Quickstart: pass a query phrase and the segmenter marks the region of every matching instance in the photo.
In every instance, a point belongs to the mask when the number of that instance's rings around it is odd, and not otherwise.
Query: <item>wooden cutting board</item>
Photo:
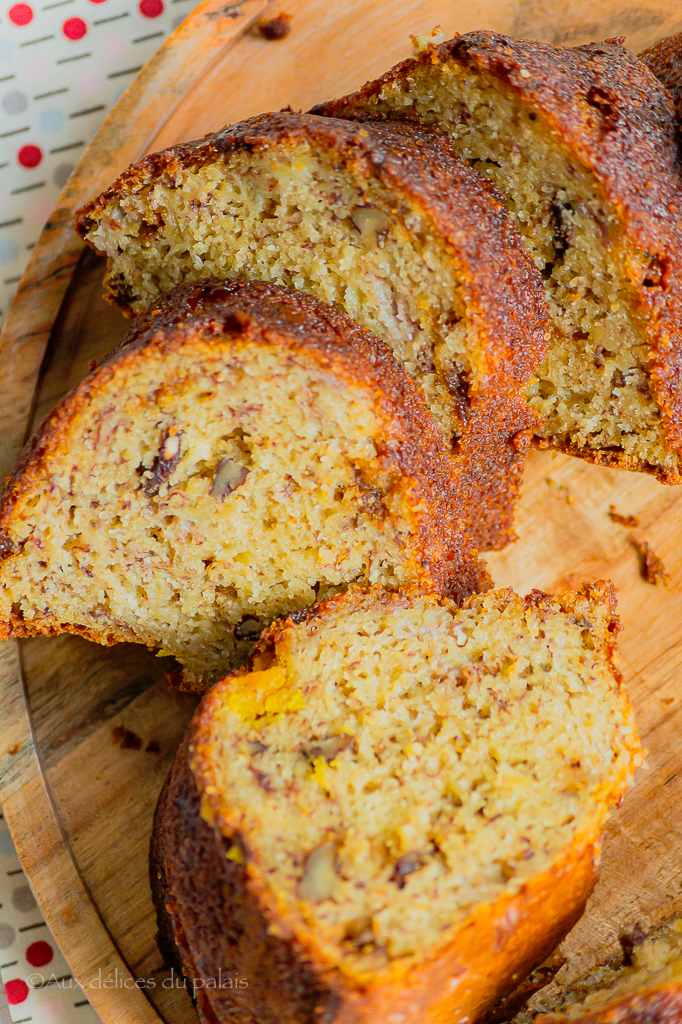
[[[37,245],[0,340],[0,474],[8,473],[28,432],[56,402],[121,336],[126,321],[101,299],[102,264],[84,249],[70,227],[74,210],[140,155],[259,112],[288,105],[303,109],[358,86],[409,53],[409,36],[441,24],[446,36],[480,27],[569,45],[621,34],[635,51],[682,27],[682,12],[676,0],[479,0],[290,0],[204,1],[137,77],[86,152]],[[187,992],[164,970],[155,942],[155,925],[147,878],[147,848],[155,800],[196,701],[166,689],[162,661],[134,644],[103,648],[69,636],[0,644],[0,796],[24,867],[41,906],[75,974],[106,1024],[196,1023]],[[644,476],[596,468],[568,458],[537,454],[529,461],[517,517],[518,543],[488,559],[497,584],[525,592],[535,587],[557,592],[586,580],[610,577],[618,588],[622,621],[623,672],[650,758],[634,789],[609,823],[601,879],[586,914],[563,946],[575,975],[616,949],[618,933],[638,921],[648,927],[682,902],[682,488],[665,488]],[[666,589],[643,580],[638,547],[645,540],[663,560],[670,579]],[[293,15],[291,34],[278,42],[264,40],[255,24],[282,11]],[[620,526],[609,518],[609,506],[640,519],[637,528]]]

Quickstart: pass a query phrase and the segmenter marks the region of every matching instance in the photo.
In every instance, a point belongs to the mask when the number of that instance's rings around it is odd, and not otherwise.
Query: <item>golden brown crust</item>
[[[549,449],[580,458],[590,464],[636,472],[643,472],[658,478],[659,482],[671,485],[676,485],[682,483],[682,474],[679,470],[662,468],[660,464],[655,464],[645,461],[638,457],[626,453],[619,449],[592,449],[573,444],[569,441],[560,440],[554,441],[543,438],[534,438],[533,447],[545,450]]]
[[[76,212],[75,227],[84,240],[94,221],[120,193],[139,190],[164,175],[172,178],[174,170],[207,163],[232,152],[266,150],[279,146],[294,146],[302,142],[334,153],[343,166],[351,167],[366,178],[376,177],[428,214],[449,245],[462,273],[468,303],[476,309],[484,326],[484,344],[493,367],[503,361],[503,380],[511,379],[524,388],[544,353],[549,325],[541,283],[519,235],[507,217],[503,202],[493,185],[452,153],[447,138],[439,132],[407,124],[362,124],[330,118],[285,112],[260,115],[197,140],[149,156],[126,170],[107,191]],[[114,295],[115,302],[125,309],[127,304]],[[529,424],[534,416],[526,410],[525,417]]]
[[[150,861],[150,878],[159,927],[158,945],[168,965],[182,971],[188,979],[201,1019],[209,1024],[237,1021],[252,1024],[275,1021],[285,1024],[318,1024],[326,1019],[323,1011],[333,1003],[333,996],[298,957],[290,943],[270,933],[249,885],[246,868],[225,856],[232,844],[200,816],[200,796],[187,762],[187,742],[181,748],[160,797],[155,814]]]
[[[200,783],[187,766],[188,748],[182,748],[157,811],[154,828],[152,882],[163,952],[168,956],[166,936],[173,933],[175,946],[172,964],[180,962],[187,977],[198,980],[197,1004],[204,1021],[229,1024],[236,1018],[252,1024],[321,1024],[390,1024],[398,1018],[406,1024],[433,1024],[467,1017],[472,1020],[547,956],[578,920],[597,879],[600,844],[597,834],[580,837],[547,875],[531,880],[517,896],[503,898],[464,920],[453,939],[437,956],[409,970],[399,970],[359,988],[320,962],[278,920],[276,929],[269,931],[273,920],[247,867],[226,859],[228,849],[241,841],[236,833],[227,838],[200,816]],[[245,978],[249,987],[218,992],[200,983],[221,976]],[[239,1008],[244,1017],[233,1016]]]
[[[157,944],[166,965],[182,972],[182,963],[179,954],[180,945],[175,930],[170,892],[165,867],[169,854],[167,839],[173,825],[167,826],[172,814],[172,806],[175,802],[176,795],[172,785],[176,770],[176,760],[165,780],[158,798],[154,815],[149,857],[149,877],[158,919]],[[179,760],[179,751],[175,758]]]
[[[209,162],[234,152],[262,150],[308,143],[319,151],[330,151],[341,165],[368,179],[377,178],[394,192],[398,202],[424,212],[447,243],[459,271],[465,301],[478,328],[485,367],[479,387],[468,395],[471,406],[460,446],[464,467],[461,484],[472,511],[469,526],[480,549],[503,547],[513,536],[511,521],[525,458],[537,419],[526,403],[525,390],[545,351],[549,328],[542,285],[537,272],[493,185],[452,154],[446,137],[410,124],[359,125],[351,122],[300,114],[264,114],[216,133],[148,157],[122,174],[110,189],[77,212],[76,228],[83,238],[110,202],[123,193],[135,192],[161,178],[171,181],[175,170]],[[126,310],[126,296],[114,295],[114,300]],[[471,479],[466,466],[476,465]]]
[[[648,320],[649,371],[654,395],[659,405],[667,445],[676,452],[682,448],[682,179],[678,158],[676,119],[670,97],[648,68],[615,39],[574,48],[560,48],[541,42],[517,40],[490,32],[471,32],[435,46],[400,64],[353,95],[315,107],[314,111],[328,116],[351,117],[388,82],[407,82],[417,66],[452,62],[502,83],[523,103],[544,116],[560,142],[595,176],[620,218],[626,238],[633,247],[651,255],[650,268],[632,282],[635,301],[644,319]],[[606,453],[609,464],[630,468],[618,453]],[[679,473],[656,471],[666,483],[680,483]],[[592,457],[581,448],[580,456]]]
[[[561,968],[567,963],[567,959],[558,949],[545,961],[535,969],[514,988],[509,994],[498,1001],[492,1009],[479,1019],[479,1024],[509,1024],[526,1005],[533,995],[544,988],[550,983]]]
[[[644,63],[662,84],[671,96],[677,112],[678,119],[682,118],[682,32],[665,38],[643,51],[638,56],[640,61]]]
[[[346,385],[370,391],[384,426],[385,446],[379,454],[391,471],[406,514],[413,523],[415,543],[415,570],[424,585],[459,600],[488,585],[489,579],[462,527],[461,485],[453,472],[454,465],[443,449],[442,438],[425,405],[421,392],[380,342],[344,316],[311,297],[277,286],[258,283],[210,282],[184,286],[163,297],[153,309],[136,320],[113,353],[60,402],[26,446],[0,497],[0,565],[15,552],[13,511],[21,495],[49,473],[50,459],[64,449],[69,428],[87,408],[91,396],[119,373],[124,379],[127,369],[151,350],[163,353],[186,345],[189,357],[194,344],[216,343],[228,348],[250,342],[302,354]],[[102,643],[136,639],[127,626],[110,624],[97,633],[84,626],[56,622],[48,609],[26,623],[18,613],[0,625],[0,638],[73,632]]]
[[[440,948],[419,958],[403,958],[362,981],[325,962],[297,933],[294,921],[282,915],[232,818],[228,797],[219,793],[212,773],[211,722],[233,680],[226,679],[212,688],[198,709],[173,772],[180,788],[167,796],[166,809],[157,816],[158,843],[165,859],[166,889],[156,895],[157,907],[169,906],[180,945],[185,937],[192,951],[185,968],[209,978],[223,964],[241,972],[260,969],[252,959],[247,967],[241,952],[215,952],[223,930],[229,932],[241,910],[222,889],[218,909],[204,910],[211,900],[215,878],[226,872],[224,850],[236,844],[247,862],[239,870],[244,889],[239,900],[256,909],[251,924],[255,948],[269,927],[301,969],[311,973],[315,997],[324,1007],[322,1019],[337,1024],[389,1024],[399,1018],[405,1024],[439,1024],[443,1021],[475,1019],[547,957],[580,916],[597,877],[603,809],[621,796],[627,781],[623,778],[604,798],[604,807],[547,872],[532,879],[514,896],[504,896],[476,910],[451,930]],[[534,591],[523,599],[503,590],[499,601],[516,600],[520,608],[561,609],[578,620],[598,601],[610,612],[604,644],[612,670],[618,622],[612,585],[602,581],[560,598]],[[318,620],[323,629],[326,614],[368,599],[357,591],[337,596],[294,617],[296,622]],[[275,647],[295,624],[292,619],[272,625],[251,662],[258,669],[271,662]],[[287,1018],[275,992],[253,1022],[280,1020],[311,1024],[320,1017],[301,1015]],[[191,791],[194,810],[183,822],[169,804],[186,800]],[[392,594],[376,589],[371,596],[385,604],[409,601],[411,594]],[[197,872],[189,849],[197,841],[202,868]],[[211,1002],[219,1022],[229,1021]],[[620,689],[619,675],[614,671],[616,686]],[[161,932],[168,929],[161,916]],[[172,844],[166,837],[174,830]]]
[[[519,608],[560,609],[575,620],[582,618],[592,605],[600,604],[609,611],[609,621],[606,627],[605,652],[609,667],[620,690],[627,697],[621,686],[622,678],[616,664],[617,636],[622,627],[616,611],[617,601],[615,589],[610,580],[600,580],[593,583],[585,582],[578,590],[559,595],[549,595],[538,589],[532,590],[521,599],[510,587],[496,591],[501,602],[514,602]],[[332,611],[339,611],[371,596],[372,603],[387,606],[399,603],[408,606],[414,597],[425,592],[417,586],[404,589],[398,594],[374,586],[369,592],[351,588],[346,592],[331,596],[321,603],[314,604],[291,615],[274,621],[261,633],[249,663],[245,670],[259,670],[269,667],[278,644],[283,642],[288,632],[294,627],[319,620],[320,627],[324,628],[325,617]],[[476,604],[476,597],[473,593],[463,601],[461,606],[466,609]],[[430,599],[437,603],[445,604],[448,599],[431,594]]]

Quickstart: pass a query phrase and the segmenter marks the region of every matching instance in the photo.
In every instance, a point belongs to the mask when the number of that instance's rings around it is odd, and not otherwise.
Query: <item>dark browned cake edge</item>
[[[196,713],[159,801],[154,823],[151,852],[151,881],[159,928],[159,946],[168,964],[182,969],[188,978],[205,979],[217,977],[221,966],[248,978],[249,986],[235,996],[234,989],[216,996],[200,985],[197,1000],[209,1023],[244,1019],[245,1024],[320,1024],[364,1024],[369,1019],[364,1002],[371,988],[357,990],[298,941],[285,920],[274,915],[258,869],[258,859],[235,827],[215,811],[214,798],[207,799],[206,758],[211,756],[206,746],[206,728],[221,701],[222,682],[208,692]],[[491,1003],[547,957],[583,913],[585,902],[596,881],[601,841],[591,831],[563,853],[549,872],[507,901],[483,908],[483,937],[478,941],[471,917],[463,924],[455,953],[447,953],[379,989],[379,1003],[371,1003],[378,1024],[388,1024],[410,1001],[424,1013],[406,1016],[411,1020],[442,1020],[430,1001],[440,986],[446,992],[452,975],[459,976],[470,952],[474,957],[472,986],[493,988]],[[559,604],[565,613],[580,622],[586,601],[602,601],[610,611],[603,647],[619,692],[623,689],[614,658],[619,627],[612,584],[604,580],[557,598],[534,590],[524,598],[515,597],[520,610]],[[327,612],[354,601],[352,593],[337,596],[272,625],[267,631],[246,671],[270,667],[279,638],[295,624],[319,619],[323,628]],[[515,967],[497,965],[498,978],[490,962],[484,975],[476,958],[499,959],[505,946],[499,942],[500,922],[506,921],[503,906],[514,920],[521,914],[524,954]],[[376,589],[376,599],[387,605],[405,598]],[[252,977],[259,984],[263,1002],[257,1005],[258,993],[250,993]],[[294,984],[297,996],[291,1003],[288,985]],[[244,1016],[235,1016],[237,1005],[244,1008]],[[242,862],[254,863],[252,874]],[[550,878],[554,894],[547,895]]]
[[[139,360],[151,346],[162,352],[195,338],[239,344],[246,340],[267,346],[278,345],[312,355],[319,366],[347,384],[372,389],[383,418],[387,445],[381,455],[391,464],[415,530],[423,585],[462,601],[469,593],[488,588],[490,581],[465,532],[461,490],[471,482],[455,476],[455,463],[444,450],[442,438],[425,405],[421,392],[379,340],[315,298],[262,282],[209,282],[184,286],[163,297],[154,308],[135,321],[116,349],[58,404],[25,448],[0,497],[0,562],[14,553],[13,510],[20,496],[43,477],[52,451],[58,447],[62,431],[81,414],[103,381],[110,381],[120,366]],[[103,644],[136,639],[127,625],[112,623],[109,635],[94,634],[87,626],[55,622],[47,612],[27,622],[15,612],[9,621],[0,623],[0,638],[71,632]]]
[[[464,430],[458,446],[463,457],[462,491],[471,510],[468,526],[480,550],[499,549],[515,537],[512,527],[513,509],[537,417],[527,405],[526,388],[546,349],[549,325],[541,279],[495,187],[452,153],[447,138],[439,132],[405,124],[359,125],[350,121],[286,112],[255,117],[209,136],[152,155],[130,168],[105,192],[78,211],[75,226],[83,238],[110,202],[123,192],[135,193],[177,169],[216,160],[233,152],[261,150],[303,142],[335,153],[339,163],[369,178],[376,177],[424,211],[447,242],[458,265],[466,302],[476,321],[487,366],[479,390],[465,395]],[[128,301],[122,293],[109,296],[126,311]],[[476,466],[473,479],[469,480],[469,466]]]
[[[521,40],[491,32],[474,31],[437,44],[404,61],[353,94],[311,108],[314,114],[353,117],[353,106],[379,93],[386,83],[406,80],[415,67],[452,61],[501,81],[528,105],[545,116],[558,137],[595,176],[623,221],[625,233],[636,247],[651,254],[651,266],[636,288],[637,305],[650,322],[649,350],[651,387],[660,409],[666,442],[672,451],[682,452],[682,169],[679,161],[678,130],[671,98],[645,63],[625,48],[621,37],[568,49],[541,42]],[[682,483],[682,474],[637,464],[616,451],[591,452],[559,443],[556,448],[600,464],[654,473],[663,483]]]
[[[682,119],[682,32],[663,39],[638,54],[639,60],[647,66],[669,93],[675,106],[678,119]]]
[[[398,481],[408,481],[412,507],[425,505],[430,511],[418,519],[424,584],[458,601],[490,585],[489,573],[477,558],[467,528],[464,494],[475,487],[479,456],[478,451],[456,460],[449,456],[420,390],[381,341],[346,316],[312,296],[276,285],[260,282],[210,281],[183,285],[164,295],[149,312],[141,315],[110,356],[112,360],[124,352],[141,351],[149,344],[171,344],[174,329],[203,336],[230,334],[237,338],[271,345],[283,340],[293,351],[311,352],[320,367],[345,383],[371,389],[384,418],[389,443],[382,454],[394,463]]]
[[[269,934],[257,900],[248,887],[246,867],[226,857],[232,844],[200,816],[200,796],[188,765],[188,741],[184,741],[161,793],[155,814],[150,853],[150,877],[153,899],[157,912],[159,949],[167,965],[184,973],[198,1013],[207,1024],[218,1024],[225,1019],[247,1024],[264,1021],[286,1024],[321,1024],[327,1019],[323,1012],[328,1007],[333,1011],[328,1020],[333,1021],[334,996],[301,961],[299,952],[288,940]],[[212,978],[216,988],[205,985]]]

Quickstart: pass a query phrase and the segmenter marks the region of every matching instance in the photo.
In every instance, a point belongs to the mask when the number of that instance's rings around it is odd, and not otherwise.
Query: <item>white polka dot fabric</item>
[[[45,3],[14,3],[0,0],[0,325],[5,316],[32,249],[75,163],[107,114],[138,71],[181,20],[196,6],[197,0],[58,0]],[[0,819],[0,977],[5,993],[0,992],[0,1024],[97,1024],[99,1019],[78,986],[39,911],[21,869],[4,819]]]
[[[18,861],[6,823],[3,818],[0,822],[0,976],[4,989],[4,998],[0,1003],[0,1024],[20,1024],[98,1024],[99,1020],[76,981],[41,915]]]
[[[45,3],[14,3],[0,0],[0,325],[3,320],[31,251],[72,169],[102,121],[138,71],[178,23],[196,6],[197,0],[50,0]]]

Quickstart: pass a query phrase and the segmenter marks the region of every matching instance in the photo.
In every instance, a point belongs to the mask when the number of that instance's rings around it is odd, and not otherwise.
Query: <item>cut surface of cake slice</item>
[[[642,756],[628,700],[614,664],[616,620],[612,588],[603,582],[557,599],[535,591],[523,600],[508,590],[471,597],[461,607],[431,594],[348,591],[271,628],[262,639],[247,673],[227,678],[211,689],[197,711],[156,812],[151,871],[163,950],[194,980],[205,1020],[312,1023],[320,1019],[346,1024],[474,1020],[548,955],[581,914],[598,872],[602,826],[610,809],[620,801]],[[206,983],[219,973],[248,979],[248,987],[216,992]]]
[[[533,370],[544,353],[549,326],[541,280],[491,184],[451,154],[447,140],[416,126],[360,126],[349,122],[284,112],[256,117],[201,139],[155,154],[127,170],[112,187],[79,212],[77,228],[88,244],[107,257],[109,297],[130,312],[143,310],[179,281],[209,277],[261,279],[308,292],[342,310],[385,342],[419,384],[446,441],[464,460],[476,456],[469,527],[479,548],[502,547],[510,538],[512,510],[530,434],[537,421],[524,395]]]
[[[623,953],[622,963],[598,967],[583,981],[574,985],[565,994],[560,991],[549,1000],[541,999],[538,1013],[524,1012],[514,1019],[514,1024],[568,1024],[573,1021],[582,1024],[677,1024],[682,1018],[682,919],[676,918],[663,923],[647,934],[639,925],[631,932],[620,937]]]
[[[485,32],[472,32],[427,48],[352,95],[313,108],[322,115],[413,120],[446,131],[457,153],[497,184],[544,280],[554,329],[548,352],[530,392],[532,406],[543,418],[538,441],[594,462],[652,473],[666,483],[681,483],[682,411],[682,235],[681,222],[682,171],[678,160],[677,129],[670,98],[648,69],[616,39],[569,49]]]
[[[136,322],[114,353],[59,404],[28,445],[0,500],[0,634],[3,638],[70,631],[105,644],[127,639],[163,648],[183,664],[186,684],[202,685],[240,664],[265,623],[356,582],[394,587],[415,583],[461,598],[484,584],[486,577],[461,528],[451,462],[443,455],[441,438],[418,389],[381,343],[342,315],[310,297],[271,285],[237,282],[210,282],[178,289]]]

